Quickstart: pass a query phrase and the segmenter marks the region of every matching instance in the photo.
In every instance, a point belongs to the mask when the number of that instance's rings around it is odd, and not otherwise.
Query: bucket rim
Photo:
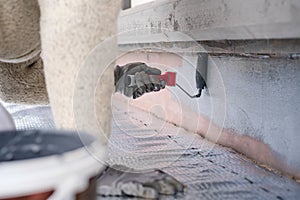
[[[0,198],[9,198],[28,195],[51,190],[64,190],[65,186],[71,192],[76,193],[85,189],[88,185],[89,179],[95,176],[105,168],[105,163],[107,155],[106,152],[106,146],[96,141],[91,144],[65,153],[60,155],[54,155],[43,157],[24,160],[5,162],[0,162]]]

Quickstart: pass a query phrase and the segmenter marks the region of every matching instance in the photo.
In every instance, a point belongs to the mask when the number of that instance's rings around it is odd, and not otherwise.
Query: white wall
[[[186,124],[180,123],[192,130],[188,123],[199,121],[198,132],[205,133],[207,122],[203,118],[211,119],[218,126],[227,130],[219,140],[221,144],[232,147],[250,157],[285,172],[300,178],[300,162],[299,151],[300,137],[299,133],[300,103],[299,89],[300,85],[300,58],[290,58],[292,52],[299,56],[300,48],[300,39],[295,40],[296,45],[287,42],[287,38],[300,38],[300,16],[300,1],[296,0],[285,1],[281,0],[267,1],[255,0],[242,4],[237,0],[220,0],[210,1],[188,0],[166,0],[156,2],[147,6],[137,7],[121,13],[119,23],[119,31],[125,33],[119,37],[119,45],[123,51],[130,51],[130,49],[151,47],[151,53],[158,49],[164,49],[160,52],[180,52],[183,57],[180,65],[176,65],[174,69],[178,74],[178,82],[191,93],[195,92],[191,86],[195,84],[193,68],[196,64],[197,57],[196,53],[204,50],[192,46],[191,38],[198,41],[213,41],[208,46],[214,55],[221,52],[224,56],[212,56],[209,61],[207,82],[210,93],[204,92],[200,99],[190,99],[176,87],[170,89],[172,94],[171,99],[176,99],[183,108],[174,120],[167,118],[176,124],[178,119],[187,122]],[[165,53],[159,55],[159,62],[170,62],[170,57]],[[144,52],[147,63],[155,62],[151,58],[150,51]],[[272,57],[257,56],[265,46],[264,54],[268,54]],[[252,45],[262,39],[267,45]],[[239,45],[235,46],[230,43],[239,39]],[[233,40],[229,43],[225,42],[221,43],[217,40]],[[166,114],[174,112],[175,108],[167,110]],[[132,60],[139,60],[140,58],[132,56]],[[239,48],[241,52],[235,52],[235,47]],[[251,52],[245,51],[248,47],[252,48]],[[191,37],[182,37],[184,33]],[[160,97],[156,95],[152,102]],[[272,46],[272,40],[267,39],[276,39]],[[225,115],[225,122],[221,117]],[[294,45],[295,49],[290,49]],[[247,57],[248,52],[251,56]]]

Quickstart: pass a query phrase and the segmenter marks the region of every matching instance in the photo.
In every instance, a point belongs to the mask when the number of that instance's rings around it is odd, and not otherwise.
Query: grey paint
[[[125,10],[131,8],[131,0],[122,0],[122,9]]]

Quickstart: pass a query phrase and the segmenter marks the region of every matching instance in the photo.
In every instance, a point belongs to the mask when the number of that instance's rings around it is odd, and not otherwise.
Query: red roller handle
[[[164,80],[167,86],[175,86],[176,84],[176,72],[167,72],[161,75],[157,75],[158,79],[160,80]]]

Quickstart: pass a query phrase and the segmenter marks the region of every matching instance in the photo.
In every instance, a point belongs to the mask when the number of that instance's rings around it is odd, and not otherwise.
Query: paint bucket
[[[58,200],[81,199],[96,199],[96,175],[104,169],[104,165],[101,161],[105,159],[105,146],[102,145],[90,135],[76,132],[56,131],[43,131],[36,130],[32,131],[8,131],[0,132],[0,200],[40,200],[49,199]]]

